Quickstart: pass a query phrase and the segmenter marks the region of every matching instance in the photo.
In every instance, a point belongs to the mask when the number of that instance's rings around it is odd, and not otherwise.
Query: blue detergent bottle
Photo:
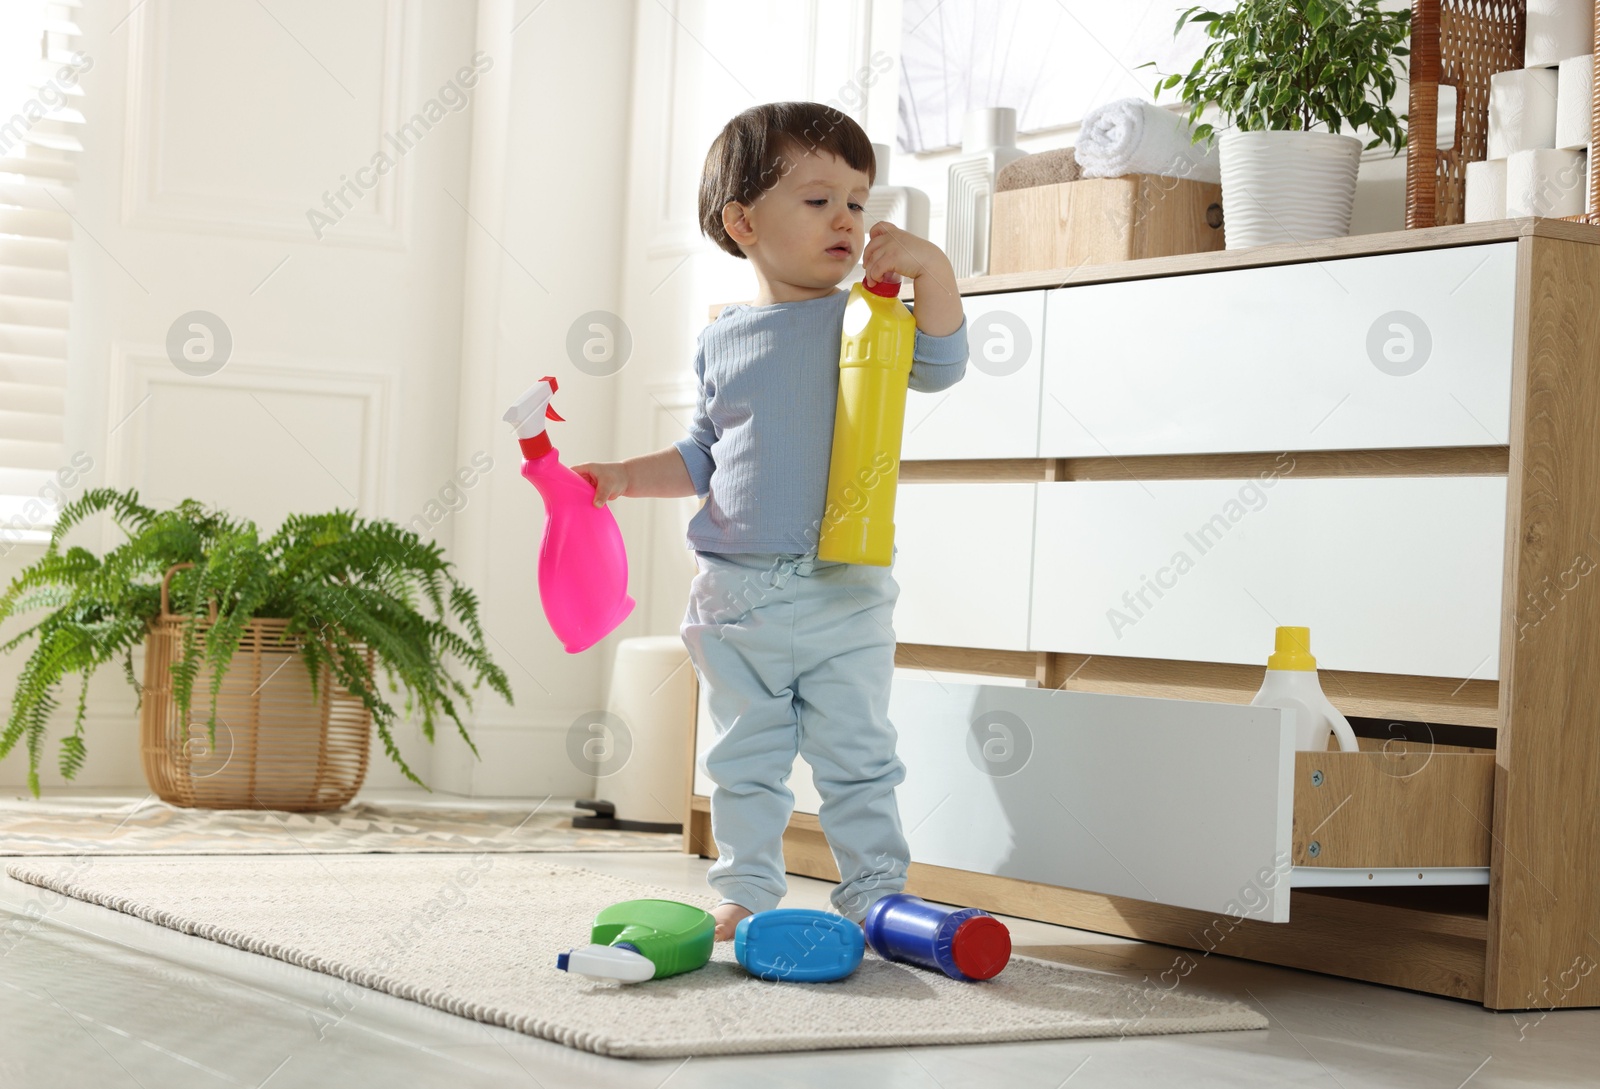
[[[734,931],[735,958],[749,972],[762,980],[796,982],[825,982],[840,979],[852,973],[863,959],[865,942],[861,927],[840,915],[819,910],[791,908],[758,912],[741,920]]]

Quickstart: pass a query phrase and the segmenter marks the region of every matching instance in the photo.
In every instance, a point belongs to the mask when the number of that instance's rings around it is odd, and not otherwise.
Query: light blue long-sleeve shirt
[[[825,508],[839,381],[839,356],[848,290],[821,298],[759,306],[730,304],[699,335],[694,365],[699,391],[695,416],[687,437],[676,442],[698,495],[707,498],[688,524],[688,547],[709,552],[808,552],[816,549]],[[965,317],[959,329],[943,337],[916,332],[909,390],[936,393],[963,378],[968,351]]]

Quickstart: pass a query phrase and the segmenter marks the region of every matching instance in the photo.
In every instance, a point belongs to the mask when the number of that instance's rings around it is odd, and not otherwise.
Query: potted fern
[[[1406,144],[1404,117],[1390,108],[1398,86],[1397,59],[1408,57],[1410,11],[1384,9],[1378,0],[1242,0],[1230,10],[1217,12],[1196,5],[1181,12],[1173,34],[1188,24],[1202,24],[1210,43],[1188,73],[1165,74],[1156,84],[1155,95],[1177,88],[1193,124],[1210,104],[1233,126],[1220,134],[1219,148],[1228,249],[1277,242],[1295,242],[1348,234],[1362,144],[1358,138],[1340,133],[1343,125],[1368,128],[1373,137],[1364,147],[1390,146],[1396,154]],[[1195,141],[1213,139],[1212,124],[1195,125]]]
[[[133,490],[93,489],[62,510],[44,555],[17,576],[0,600],[0,624],[15,615],[46,609],[42,618],[0,646],[8,654],[33,639],[0,740],[0,758],[25,741],[30,792],[37,798],[42,747],[62,681],[80,674],[73,728],[60,742],[59,770],[69,780],[83,766],[87,680],[101,666],[118,659],[139,698],[145,772],[159,796],[176,804],[297,809],[335,809],[353,796],[365,773],[369,731],[374,723],[386,751],[409,779],[426,788],[399,753],[392,730],[403,714],[416,714],[430,743],[438,720],[448,718],[476,754],[459,714],[483,682],[511,702],[509,683],[486,649],[475,594],[456,579],[439,546],[388,520],[365,520],[348,511],[292,516],[264,540],[253,523],[187,499],[170,510],[152,510]],[[64,536],[87,518],[105,511],[127,538],[101,558],[83,547],[63,547]],[[144,684],[135,677],[133,651],[146,646]],[[391,703],[384,691],[405,693],[402,708]],[[472,687],[450,672],[451,659]]]

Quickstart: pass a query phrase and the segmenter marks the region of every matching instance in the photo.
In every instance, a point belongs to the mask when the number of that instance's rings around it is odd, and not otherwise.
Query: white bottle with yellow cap
[[[1274,653],[1269,657],[1263,685],[1251,702],[1252,706],[1280,707],[1295,710],[1295,747],[1299,750],[1326,751],[1330,733],[1338,738],[1340,750],[1357,751],[1359,747],[1350,723],[1329,701],[1321,688],[1316,669],[1316,662],[1309,650],[1309,627],[1278,626],[1276,630]]]

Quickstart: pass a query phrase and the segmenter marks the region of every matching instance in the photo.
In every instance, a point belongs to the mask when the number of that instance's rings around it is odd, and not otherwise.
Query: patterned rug
[[[451,858],[87,859],[73,863],[11,862],[9,876],[186,933],[294,964],[455,1014],[606,1055],[642,1058],[1243,1030],[1269,1027],[1267,1018],[1246,1004],[1205,994],[1197,986],[1154,986],[1018,955],[992,981],[969,983],[869,954],[852,975],[833,983],[762,982],[735,962],[731,942],[718,943],[710,964],[685,974],[630,986],[590,980],[556,970],[557,953],[586,943],[595,912],[618,901],[654,897],[710,905],[714,898],[527,857],[499,855],[475,859]]]
[[[356,800],[342,810],[323,813],[294,813],[264,810],[200,810],[171,806],[152,796],[137,801],[125,797],[60,799],[0,798],[0,856],[231,855],[413,853],[658,852],[681,850],[681,835],[573,829],[571,817],[587,814],[568,799],[468,802],[385,802]]]

